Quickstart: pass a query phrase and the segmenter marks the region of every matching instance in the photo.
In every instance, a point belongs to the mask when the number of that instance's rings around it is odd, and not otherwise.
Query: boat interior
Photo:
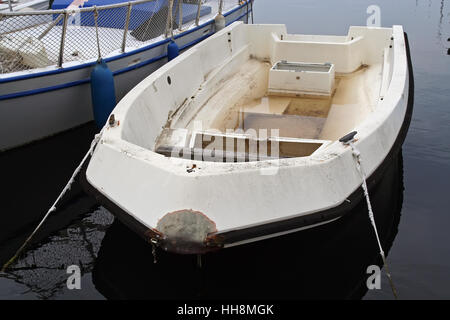
[[[168,116],[165,121],[159,117],[161,131],[152,130],[148,131],[124,130],[124,139],[166,156],[206,161],[227,162],[257,161],[261,160],[310,156],[326,147],[351,131],[376,109],[386,93],[392,73],[392,29],[380,28],[351,27],[347,36],[288,35],[284,26],[260,27],[242,24],[200,45],[197,51],[179,62],[181,69],[196,67],[195,56],[202,61],[200,69],[193,71],[200,74],[200,78],[186,79],[176,78],[177,68],[167,70],[163,77],[166,86],[173,87],[178,81],[194,90],[184,89],[179,98],[174,97]],[[145,108],[155,108],[151,98],[136,103],[136,111]],[[155,81],[152,85],[155,91],[149,94],[159,95],[158,90],[164,83]],[[150,119],[152,111],[147,118],[128,115],[136,121],[156,121]],[[218,53],[220,49],[225,50],[229,55]],[[208,59],[214,60],[209,68]]]

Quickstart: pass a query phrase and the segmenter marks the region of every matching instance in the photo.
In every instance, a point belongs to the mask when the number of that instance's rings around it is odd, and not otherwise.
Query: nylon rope
[[[169,11],[168,15],[169,21],[169,31],[170,37],[173,41],[173,4],[174,0],[169,0]]]
[[[388,279],[395,299],[397,299],[397,292],[392,279],[388,266],[384,250],[383,250],[379,236],[370,199],[368,191],[368,187],[366,181],[366,176],[362,167],[362,163],[361,154],[359,150],[357,149],[352,141],[345,143],[350,146],[352,150],[352,154],[355,159],[357,169],[360,174],[362,178],[362,186],[368,209],[369,218],[375,234],[380,252]]]
[[[37,226],[24,242],[20,248],[16,251],[15,255],[4,264],[0,272],[5,272],[8,267],[17,259],[22,252],[27,246],[28,244],[50,215],[52,212],[56,211],[56,207],[58,203],[61,199],[66,193],[66,192],[70,190],[73,183],[76,177],[80,171],[83,165],[92,153],[95,147],[98,143],[100,139],[103,132],[104,128],[96,135],[92,141],[89,149],[78,166],[73,173],[71,177],[68,182],[59,195],[53,204],[49,209],[43,218]]]
[[[100,42],[99,38],[98,25],[98,11],[96,6],[94,6],[94,19],[95,23],[96,37],[98,53],[98,61],[100,61],[101,57]]]
[[[145,35],[148,31],[151,23],[154,16],[157,11],[158,10],[154,10],[153,9],[152,14],[150,17],[147,21],[145,29],[142,33],[142,35]]]

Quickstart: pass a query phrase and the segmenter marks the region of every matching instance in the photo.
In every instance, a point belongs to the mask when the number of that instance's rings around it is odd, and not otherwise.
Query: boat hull
[[[205,246],[190,253],[202,253],[218,249],[224,247],[238,245],[274,237],[303,230],[309,228],[319,226],[325,223],[331,222],[343,216],[357,206],[364,196],[363,188],[359,188],[346,199],[348,200],[335,207],[310,214],[247,228],[226,232],[214,237],[210,238],[211,243],[205,243]],[[412,116],[414,100],[414,79],[408,40],[405,32],[405,39],[408,63],[408,84],[406,93],[407,97],[407,102],[406,111],[402,125],[393,145],[388,154],[377,168],[367,179],[367,183],[369,190],[373,189],[381,178],[391,162],[400,152],[408,131]],[[91,195],[101,204],[115,215],[120,221],[142,237],[145,241],[150,241],[150,238],[155,236],[155,231],[149,229],[122,209],[100,192],[87,181],[86,176],[86,165],[80,177],[84,190]]]
[[[44,72],[6,78],[0,78],[0,117],[3,121],[0,131],[0,152],[27,144],[81,125],[93,120],[90,86],[90,74],[95,62]],[[117,102],[138,83],[167,62],[167,45],[170,40],[164,40],[140,49],[105,59],[114,76],[116,97]],[[214,19],[196,28],[178,35],[175,40],[181,51],[186,49],[214,34]],[[227,24],[237,21],[247,22],[250,10],[246,4],[229,11],[225,15]]]
[[[82,175],[83,184],[86,190],[128,226],[148,241],[157,241],[162,248],[179,253],[200,253],[278,236],[317,226],[342,217],[360,202],[363,196],[360,176],[356,168],[351,150],[336,141],[330,155],[307,161],[290,161],[288,165],[280,167],[280,175],[261,177],[257,170],[249,171],[255,164],[233,168],[231,163],[226,165],[229,170],[221,174],[217,171],[199,174],[189,176],[170,171],[170,161],[152,157],[145,149],[133,150],[133,146],[114,139],[114,132],[98,146],[88,167]],[[408,43],[401,27],[394,27],[393,37],[396,41],[393,46],[396,51],[394,73],[390,93],[382,102],[390,102],[375,113],[379,120],[372,119],[362,125],[357,145],[362,154],[364,168],[368,176],[369,190],[375,186],[389,164],[401,148],[410,124],[414,97],[414,83]],[[176,213],[165,209],[176,206],[198,209],[189,213],[210,212],[209,217],[217,222],[219,231],[208,233],[203,242],[192,250],[187,248],[192,247],[190,243],[177,243],[178,239],[169,238],[161,232],[160,223],[169,215]],[[258,216],[233,212],[245,201],[255,204],[250,208],[252,214],[256,211]],[[164,216],[151,216],[152,222],[145,224],[139,220],[149,211],[171,212]],[[150,188],[162,184],[168,189],[161,190]],[[145,86],[141,86],[132,92],[137,96]],[[280,190],[275,193],[271,185],[280,185]],[[165,78],[165,70],[154,76]],[[172,198],[164,208],[164,197]],[[231,189],[238,184],[240,192],[236,193]],[[207,206],[212,207],[209,211],[200,209]],[[146,83],[152,83],[152,79],[147,78]],[[128,106],[129,101],[124,101],[123,106]],[[208,49],[208,42],[201,45]],[[142,199],[141,203],[136,204],[136,199]],[[139,196],[145,191],[145,199]],[[130,94],[129,100],[133,101],[134,96]],[[174,71],[165,67],[174,76]],[[144,154],[145,160],[139,161]],[[122,110],[116,110],[119,115]],[[318,177],[311,182],[312,177]]]

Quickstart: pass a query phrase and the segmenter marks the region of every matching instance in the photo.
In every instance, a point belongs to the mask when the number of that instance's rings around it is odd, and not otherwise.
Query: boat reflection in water
[[[363,198],[353,211],[336,221],[319,227],[272,239],[230,248],[203,256],[200,269],[195,255],[177,255],[157,250],[157,264],[153,262],[152,247],[117,220],[112,225],[105,234],[93,271],[93,280],[96,287],[106,298],[115,299],[219,298],[273,298],[290,299],[313,298],[326,299],[345,298],[356,299],[361,298],[367,293],[367,266],[375,264],[382,265],[375,236],[368,217],[367,206]],[[398,230],[403,199],[403,161],[401,151],[392,160],[382,177],[370,191],[371,201],[384,251],[388,254]]]

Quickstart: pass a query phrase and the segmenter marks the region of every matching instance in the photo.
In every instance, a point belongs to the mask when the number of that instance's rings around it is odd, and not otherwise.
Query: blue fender
[[[109,116],[116,104],[116,100],[113,74],[106,64],[103,59],[99,59],[98,63],[96,64],[91,73],[91,94],[94,118],[95,121],[98,128],[102,128],[108,119]]]
[[[172,39],[168,45],[167,49],[168,61],[170,61],[177,57],[179,54],[179,48],[177,44],[176,44]]]

